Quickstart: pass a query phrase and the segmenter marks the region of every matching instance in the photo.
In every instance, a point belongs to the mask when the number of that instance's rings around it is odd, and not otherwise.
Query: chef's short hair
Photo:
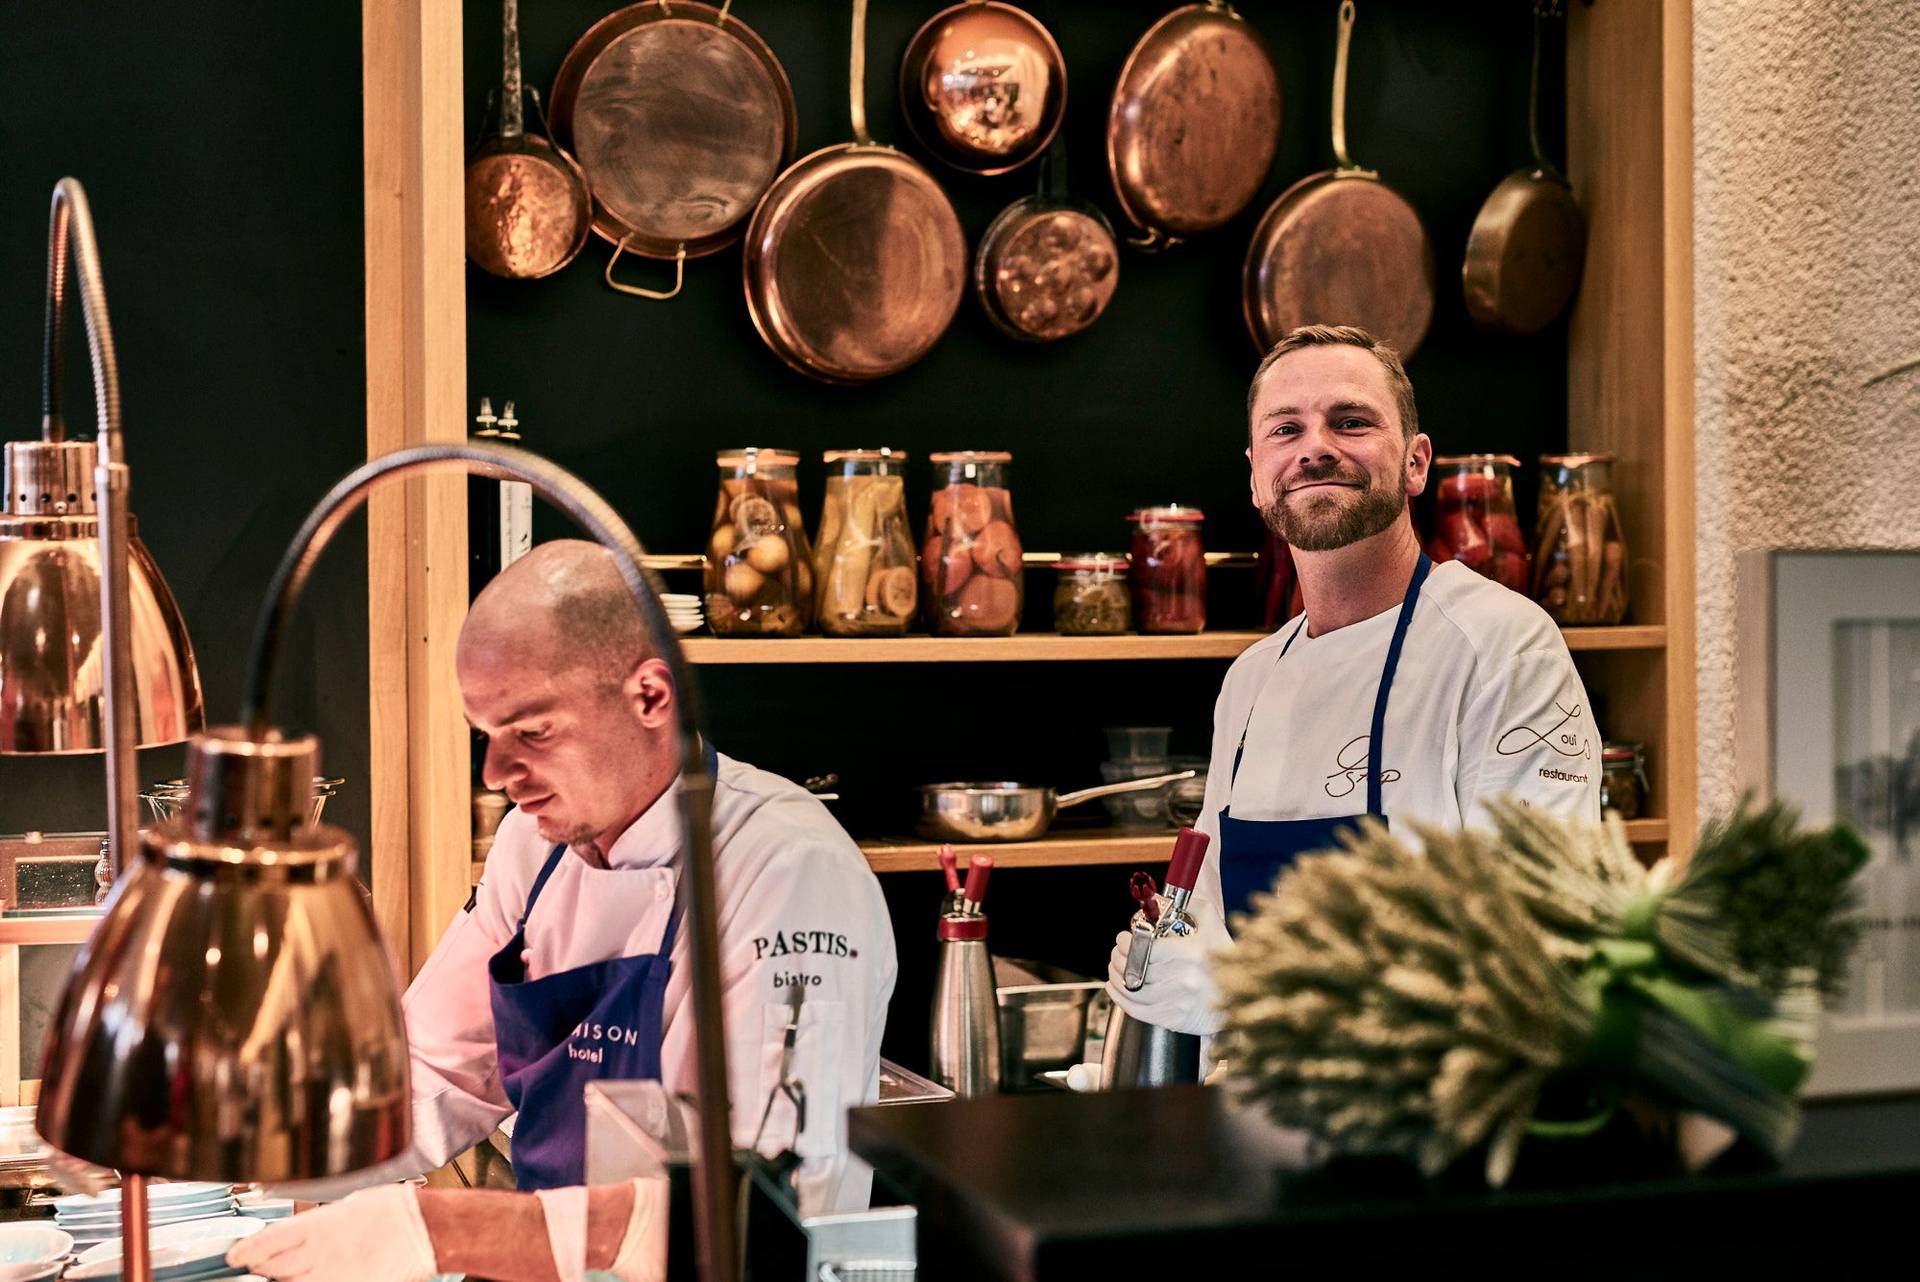
[[[1390,343],[1377,338],[1365,329],[1355,326],[1307,325],[1293,329],[1265,355],[1252,379],[1248,391],[1247,416],[1251,426],[1255,400],[1262,379],[1280,358],[1307,347],[1338,345],[1353,346],[1372,353],[1385,371],[1405,440],[1410,440],[1419,433],[1418,416],[1413,389],[1400,355]]]

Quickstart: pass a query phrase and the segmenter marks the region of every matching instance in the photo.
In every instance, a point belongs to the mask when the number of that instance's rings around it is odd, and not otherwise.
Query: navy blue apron
[[[1223,807],[1219,819],[1221,849],[1220,860],[1224,908],[1227,913],[1246,912],[1251,894],[1270,890],[1277,874],[1303,852],[1337,847],[1337,834],[1357,826],[1359,815],[1293,820],[1249,820],[1232,818],[1229,807]],[[1432,562],[1422,551],[1405,594],[1376,693],[1368,749],[1366,814],[1387,823],[1381,796],[1382,772],[1382,744],[1387,706],[1409,625]],[[1237,775],[1254,712],[1251,707],[1236,750],[1230,777],[1230,789]],[[1275,669],[1307,622],[1304,616],[1275,659]]]
[[[512,1164],[517,1187],[527,1192],[582,1184],[585,1140],[584,1087],[592,1080],[659,1080],[665,992],[671,970],[671,952],[683,910],[677,889],[659,951],[586,965],[533,980],[527,978],[525,924],[546,882],[568,851],[556,844],[533,885],[513,939],[489,960],[490,992],[499,1074],[508,1100],[519,1113],[512,1141]],[[706,751],[708,774],[717,777],[717,755],[710,745]]]

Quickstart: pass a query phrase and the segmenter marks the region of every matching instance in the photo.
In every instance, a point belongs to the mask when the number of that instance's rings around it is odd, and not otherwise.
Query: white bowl
[[[49,1266],[64,1260],[73,1248],[74,1240],[70,1234],[58,1228],[36,1223],[0,1224],[0,1278],[19,1280],[36,1276]]]

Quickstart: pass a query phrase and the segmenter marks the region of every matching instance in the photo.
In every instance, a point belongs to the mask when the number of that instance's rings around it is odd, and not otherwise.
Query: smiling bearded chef
[[[543,543],[493,580],[472,604],[455,658],[467,719],[488,738],[483,780],[517,803],[497,830],[480,884],[407,991],[403,1004],[412,1056],[414,1148],[375,1176],[392,1178],[437,1167],[479,1141],[516,1109],[512,1162],[518,1188],[539,1191],[580,1184],[584,1174],[584,1086],[596,1079],[657,1079],[675,1093],[693,1089],[696,1064],[682,870],[676,694],[667,664],[649,652],[638,610],[610,554],[589,542]],[[877,1098],[879,1046],[896,970],[891,924],[878,883],[859,850],[818,801],[796,785],[708,749],[732,1125],[736,1145],[753,1146],[777,1083],[796,989],[800,995],[792,1073],[806,1089],[805,1129],[795,1138],[796,1107],[780,1096],[760,1138],[769,1151],[791,1144],[801,1157],[797,1187],[806,1211],[865,1207],[869,1182],[844,1168],[845,1108]],[[343,1257],[362,1265],[392,1244],[429,1238],[410,1188],[389,1185],[292,1221],[236,1253],[272,1276],[330,1277],[322,1217],[339,1212]],[[547,1227],[563,1250],[582,1236],[553,1212],[563,1204],[585,1214],[584,1197],[548,1207]],[[380,1242],[354,1230],[379,1212],[399,1227]],[[270,1250],[287,1256],[286,1267],[262,1267]],[[636,1220],[656,1195],[641,1190]]]
[[[1433,565],[1416,540],[1407,502],[1426,487],[1433,445],[1419,429],[1412,387],[1394,350],[1357,327],[1306,326],[1291,332],[1260,364],[1249,392],[1251,490],[1254,504],[1273,533],[1290,545],[1305,603],[1304,615],[1246,651],[1231,667],[1218,699],[1201,829],[1214,839],[1194,900],[1195,934],[1158,940],[1144,988],[1128,993],[1123,982],[1128,934],[1121,934],[1110,962],[1109,991],[1129,1015],[1176,1031],[1211,1035],[1220,1025],[1208,958],[1228,942],[1225,914],[1242,912],[1298,854],[1334,846],[1337,832],[1372,814],[1404,836],[1411,822],[1454,828],[1485,824],[1484,802],[1504,796],[1566,816],[1598,819],[1600,737],[1585,690],[1559,629],[1537,604],[1453,561]]]

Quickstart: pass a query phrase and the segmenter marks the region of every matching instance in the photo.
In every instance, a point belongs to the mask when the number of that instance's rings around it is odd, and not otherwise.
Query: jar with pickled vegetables
[[[814,571],[798,503],[796,452],[762,448],[722,450],[716,456],[719,486],[714,519],[706,550],[706,621],[716,636],[793,636],[802,633],[811,619]]]
[[[1116,553],[1064,554],[1057,566],[1058,575],[1053,601],[1054,627],[1061,635],[1115,635],[1127,632],[1131,625],[1127,557]]]
[[[1478,573],[1524,595],[1531,589],[1531,563],[1518,520],[1512,492],[1512,470],[1520,461],[1510,456],[1482,454],[1434,458],[1431,483],[1436,487],[1436,522],[1427,546],[1428,555],[1437,563],[1456,559]]]
[[[1612,484],[1610,454],[1542,455],[1537,527],[1534,596],[1551,617],[1561,624],[1611,625],[1623,622],[1628,612],[1627,550]]]
[[[1023,603],[1023,552],[1013,519],[1008,484],[1010,453],[967,451],[932,454],[933,490],[926,535],[920,556],[928,625],[936,635],[973,636],[1012,634],[1018,627]]]
[[[1133,525],[1130,559],[1135,623],[1140,633],[1187,634],[1203,631],[1206,619],[1206,572],[1201,530],[1204,514],[1199,509],[1173,504],[1137,509],[1128,519]]]
[[[919,597],[914,545],[905,500],[904,473],[907,453],[884,449],[827,451],[822,457],[829,470],[815,546],[815,617],[820,632],[837,636],[903,635],[916,611]]]

